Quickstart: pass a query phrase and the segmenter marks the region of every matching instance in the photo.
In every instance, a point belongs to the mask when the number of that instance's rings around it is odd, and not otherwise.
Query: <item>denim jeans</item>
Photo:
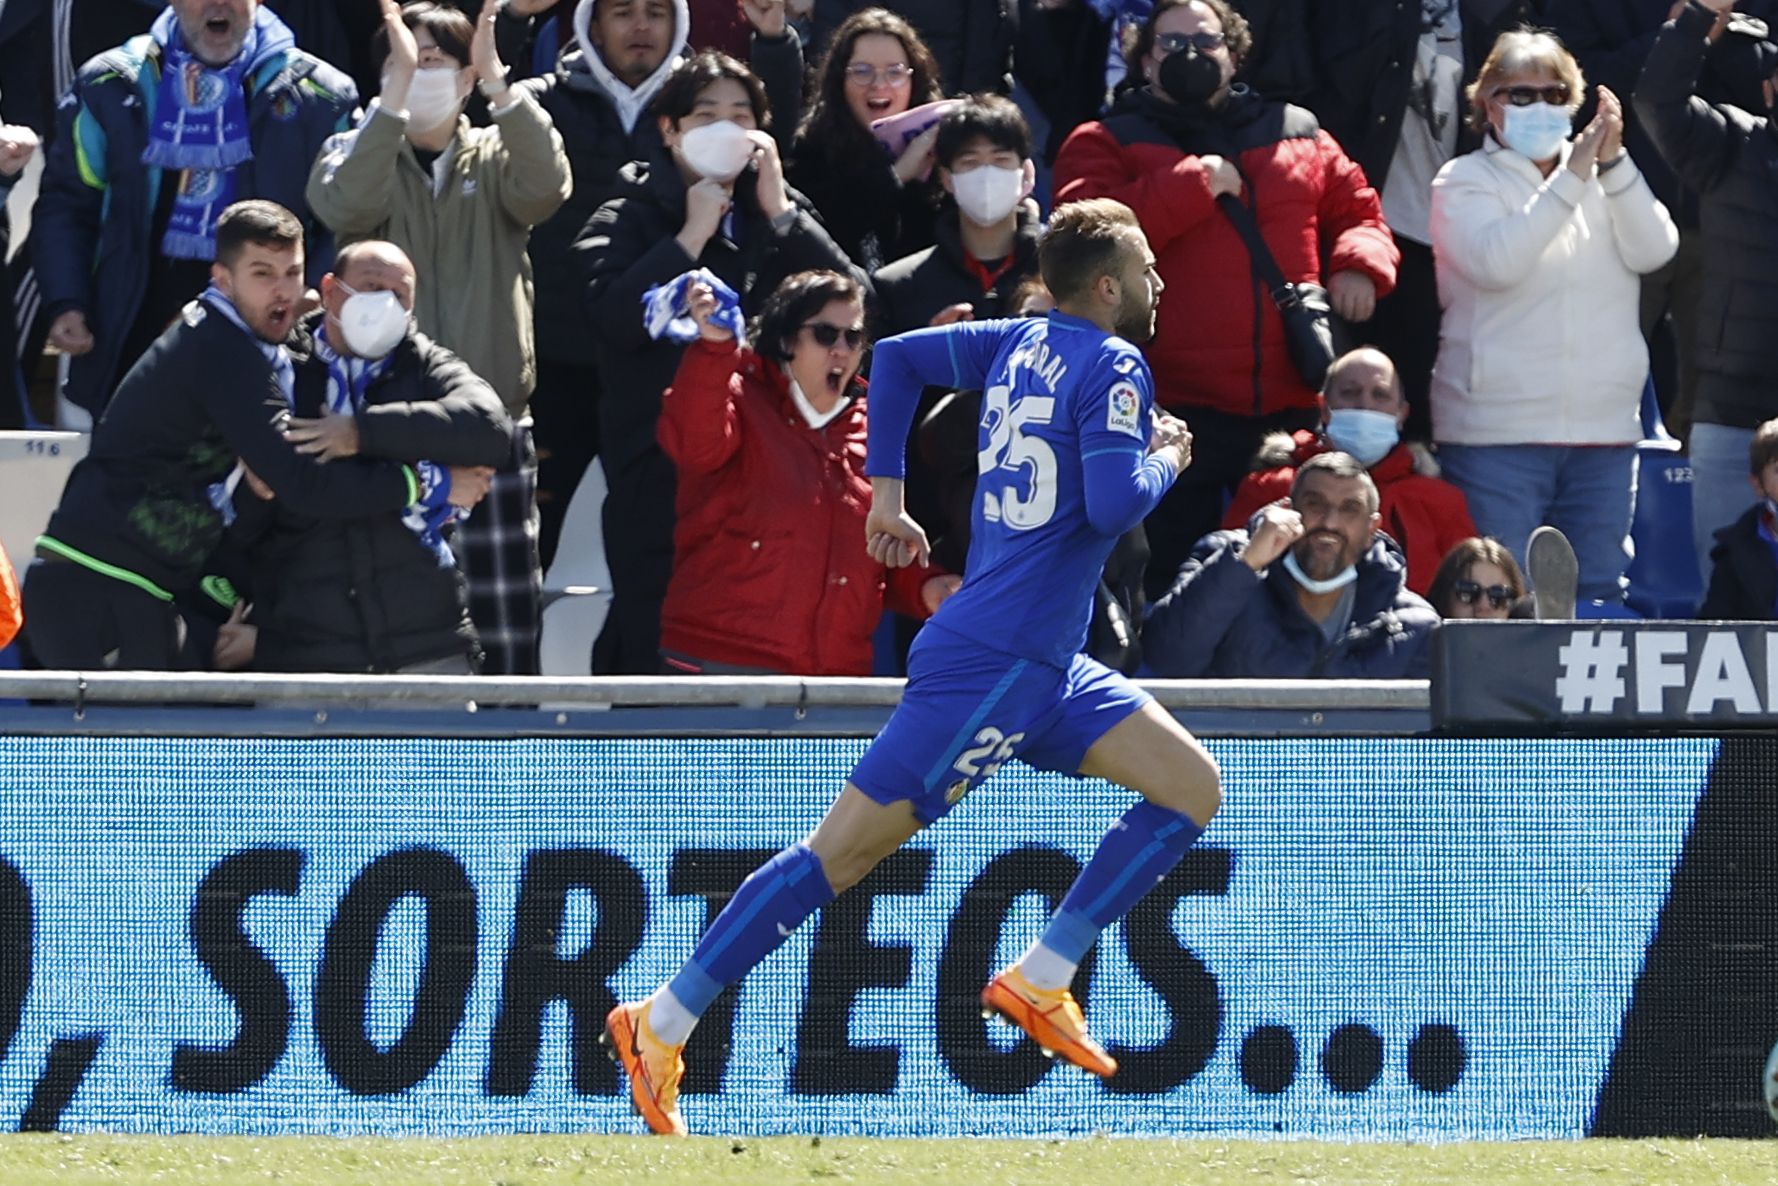
[[[1692,428],[1688,451],[1693,473],[1692,498],[1693,539],[1701,576],[1707,585],[1711,570],[1710,555],[1716,531],[1732,523],[1758,499],[1748,484],[1749,452],[1754,430],[1709,423],[1695,423]]]
[[[1440,444],[1438,454],[1445,478],[1463,490],[1478,530],[1504,544],[1523,567],[1529,535],[1539,526],[1550,525],[1564,532],[1574,548],[1579,567],[1578,600],[1614,603],[1623,601],[1635,496],[1635,446],[1485,445]]]

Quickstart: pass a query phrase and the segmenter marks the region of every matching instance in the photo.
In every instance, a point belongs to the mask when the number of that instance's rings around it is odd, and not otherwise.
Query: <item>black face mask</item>
[[[1197,106],[1205,104],[1223,83],[1221,66],[1217,60],[1194,49],[1188,49],[1170,54],[1160,63],[1157,73],[1157,80],[1162,90],[1175,101],[1183,106]]]

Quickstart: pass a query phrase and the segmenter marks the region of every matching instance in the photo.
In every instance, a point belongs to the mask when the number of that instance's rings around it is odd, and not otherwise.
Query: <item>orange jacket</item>
[[[23,613],[18,583],[3,547],[0,547],[0,648],[7,646],[19,632],[23,623]]]

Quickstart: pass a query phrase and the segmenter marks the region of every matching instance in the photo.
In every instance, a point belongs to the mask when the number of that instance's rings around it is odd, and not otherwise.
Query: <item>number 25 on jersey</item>
[[[1048,522],[1056,510],[1057,459],[1048,442],[1025,431],[1027,427],[1049,424],[1054,413],[1054,397],[1026,395],[1013,402],[1009,386],[995,385],[984,392],[983,425],[988,434],[987,446],[978,453],[978,474],[982,480],[984,518],[989,522],[999,522],[1016,531],[1034,530]]]

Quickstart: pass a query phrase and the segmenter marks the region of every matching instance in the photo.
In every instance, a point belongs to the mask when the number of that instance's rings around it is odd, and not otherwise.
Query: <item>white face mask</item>
[[[1300,566],[1293,551],[1286,551],[1283,560],[1283,565],[1287,571],[1300,586],[1312,594],[1325,594],[1340,589],[1356,580],[1358,575],[1355,565],[1351,565],[1326,580],[1317,580],[1309,577]]]
[[[955,198],[962,214],[981,227],[996,225],[1009,215],[1025,195],[1026,190],[1024,169],[983,164],[967,171],[951,174]]]
[[[1544,103],[1535,103],[1522,107],[1508,105],[1504,112],[1504,121],[1501,137],[1503,144],[1534,161],[1545,161],[1555,158],[1572,131],[1572,118],[1567,108]]]
[[[412,130],[423,132],[430,131],[456,118],[462,101],[459,92],[459,70],[449,67],[434,67],[417,70],[410,87],[407,103],[409,126]]]
[[[679,153],[690,168],[704,178],[726,183],[738,176],[752,158],[755,148],[748,131],[733,121],[725,120],[693,128],[684,133],[679,146]]]
[[[1393,449],[1399,440],[1399,429],[1395,417],[1391,414],[1370,409],[1343,408],[1330,410],[1326,430],[1327,439],[1339,449],[1349,454],[1367,468],[1377,463]]]
[[[408,332],[409,316],[396,294],[390,291],[358,292],[336,279],[337,286],[349,294],[337,318],[346,348],[357,357],[374,360],[388,354]]]

